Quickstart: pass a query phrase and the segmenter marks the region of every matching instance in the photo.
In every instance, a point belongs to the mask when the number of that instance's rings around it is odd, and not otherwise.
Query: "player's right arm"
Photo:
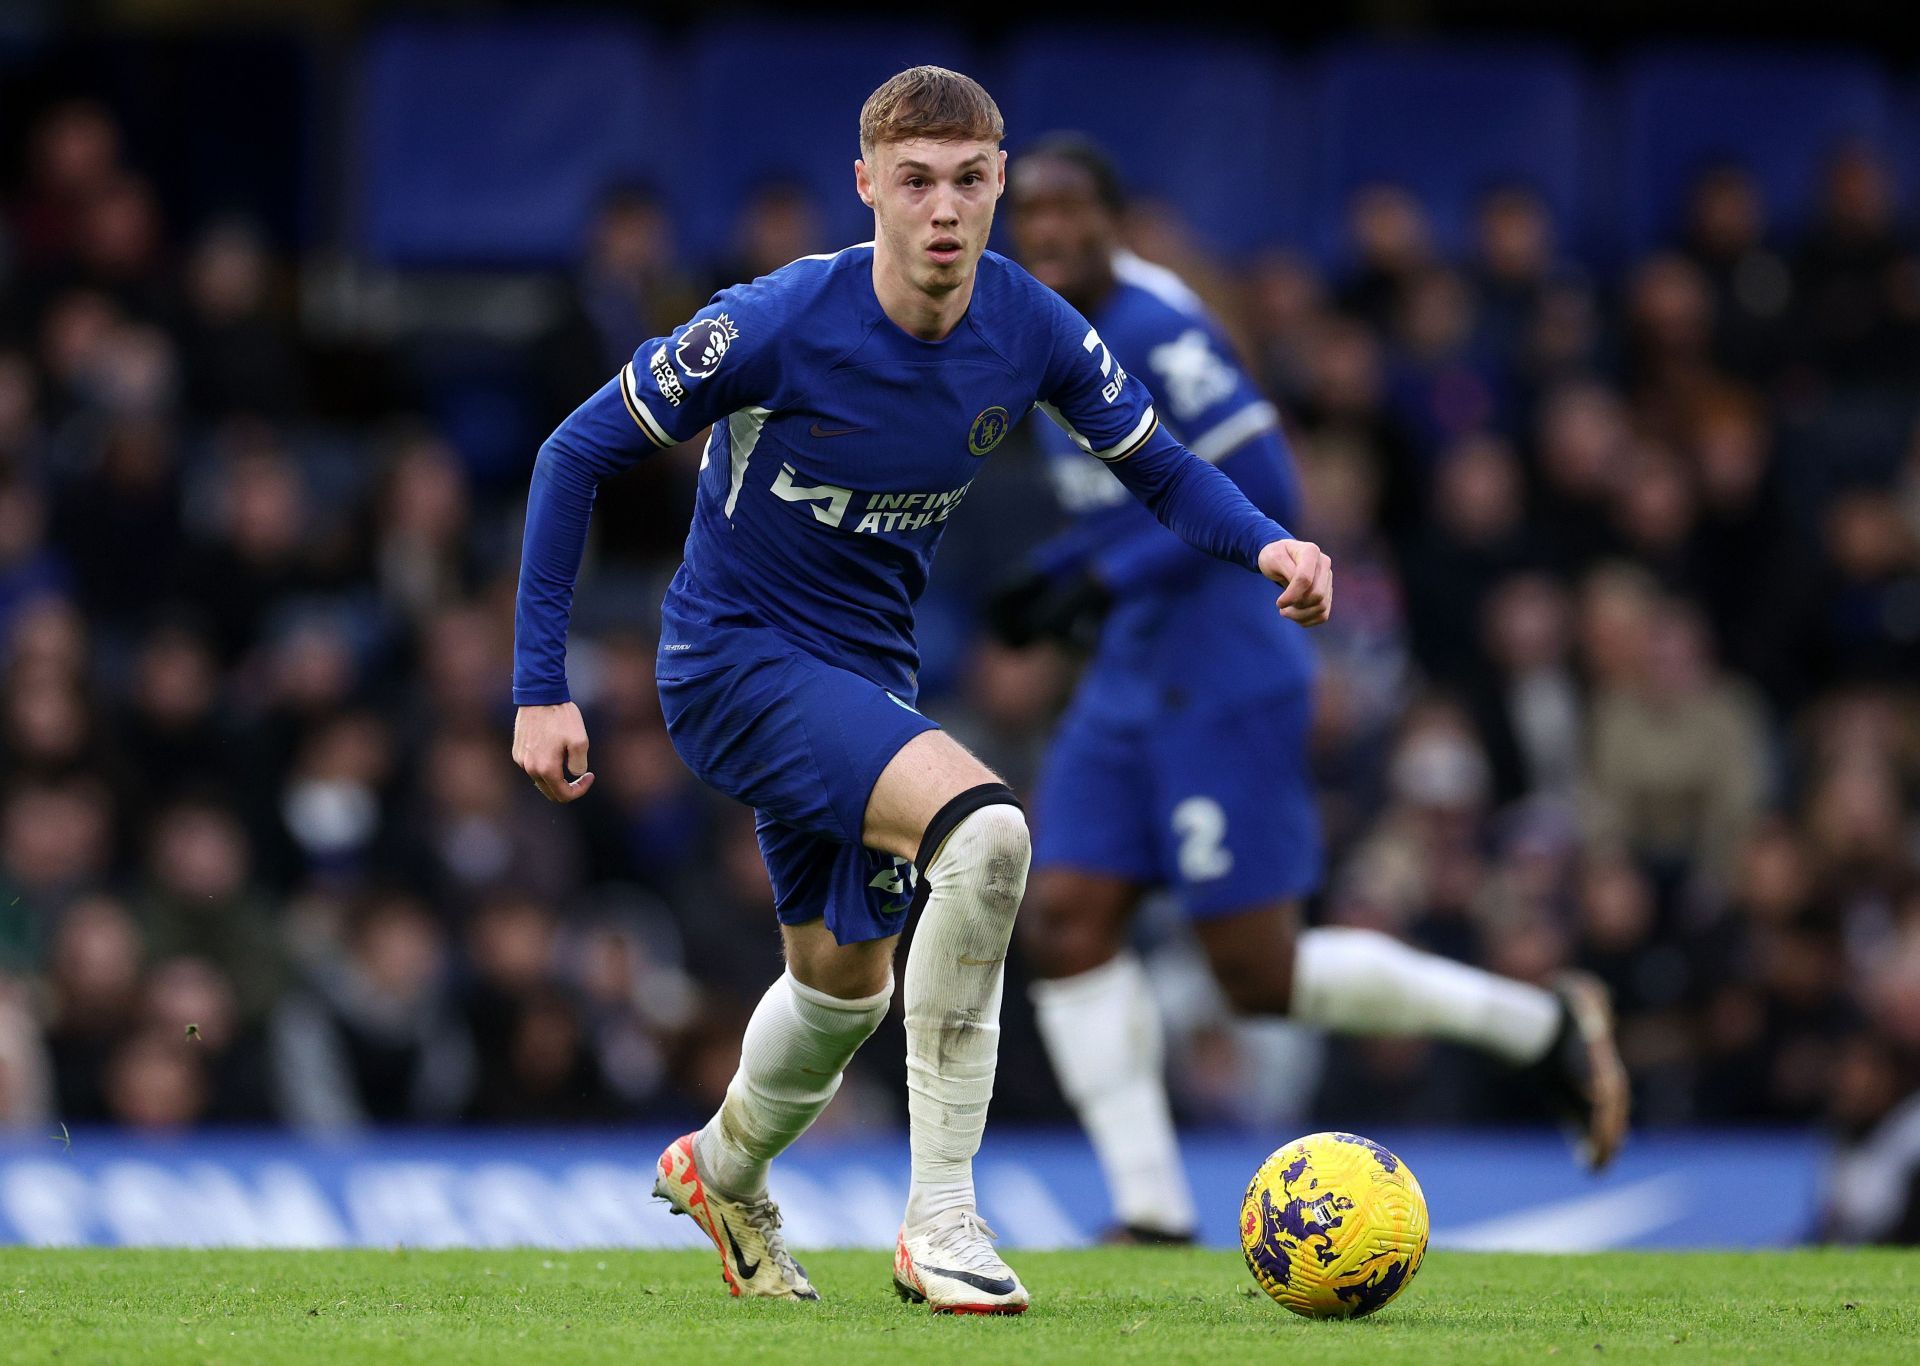
[[[675,333],[643,343],[623,370],[571,414],[541,446],[530,485],[515,613],[513,697],[518,707],[512,757],[550,800],[571,802],[590,788],[585,723],[570,697],[565,668],[566,644],[575,587],[597,486],[645,456],[689,439],[713,422],[760,399],[767,379],[762,338],[753,335],[752,304],[745,291],[726,291]]]

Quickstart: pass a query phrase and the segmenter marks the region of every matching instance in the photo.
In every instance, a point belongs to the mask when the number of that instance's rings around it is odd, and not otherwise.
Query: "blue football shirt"
[[[1091,668],[1083,677],[1076,705],[1088,713],[1128,719],[1148,718],[1174,699],[1184,703],[1231,702],[1299,687],[1312,679],[1316,657],[1304,629],[1280,616],[1273,605],[1278,588],[1194,551],[1164,528],[1078,446],[1056,433],[1042,433],[1042,445],[1058,498],[1073,522],[1041,553],[1052,568],[1090,567],[1116,598]],[[1264,512],[1290,526],[1299,518],[1299,486],[1276,411],[1235,359],[1232,346],[1199,297],[1172,272],[1125,252],[1115,258],[1116,286],[1095,311],[1094,326],[1145,389],[1169,432],[1200,457],[1221,467]]]
[[[684,558],[663,605],[662,659],[705,652],[736,630],[764,631],[895,692],[912,695],[917,664],[912,615],[944,528],[989,456],[1015,425],[1038,408],[1183,538],[1208,553],[1253,569],[1262,546],[1289,534],[1164,431],[1147,390],[1123,368],[1098,332],[1058,296],[995,252],[982,255],[968,312],[948,337],[933,343],[906,333],[886,316],[874,291],[871,243],[799,262],[718,295],[686,325],[641,345],[619,375],[565,421],[541,449],[530,491],[516,621],[514,699],[523,706],[566,701],[565,640],[573,589],[596,484],[643,454],[691,438],[710,425]]]

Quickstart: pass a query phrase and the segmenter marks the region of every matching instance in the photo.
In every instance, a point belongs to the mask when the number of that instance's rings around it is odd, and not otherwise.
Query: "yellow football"
[[[1378,1143],[1349,1133],[1327,1132],[1303,1136],[1272,1153],[1254,1174],[1243,1201],[1240,1224],[1243,1253],[1254,1278],[1273,1299],[1294,1312],[1313,1319],[1359,1317],[1375,1311],[1404,1289],[1421,1264],[1428,1243],[1429,1215],[1421,1188],[1407,1165]]]

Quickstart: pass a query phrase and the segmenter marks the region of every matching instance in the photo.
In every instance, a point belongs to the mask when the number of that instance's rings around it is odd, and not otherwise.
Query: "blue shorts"
[[[1033,804],[1034,866],[1071,868],[1175,890],[1190,918],[1204,918],[1303,896],[1317,888],[1323,871],[1320,828],[1306,752],[1312,692],[1305,688],[1278,696],[1215,707],[1191,707],[1163,712],[1150,726],[1103,723],[1071,708],[1049,751]]]
[[[874,784],[890,760],[912,738],[938,726],[899,697],[867,679],[793,649],[761,632],[739,633],[741,642],[720,655],[662,656],[658,672],[659,693],[670,740],[689,769],[706,784],[755,808],[757,837],[772,880],[777,918],[788,925],[822,919],[842,944],[889,937],[903,930],[915,883],[911,861],[866,849],[861,843],[865,810]]]

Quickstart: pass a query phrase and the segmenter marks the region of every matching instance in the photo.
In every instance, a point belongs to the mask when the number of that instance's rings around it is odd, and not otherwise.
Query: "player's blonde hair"
[[[991,141],[997,145],[1004,137],[1004,121],[996,102],[978,82],[961,73],[937,66],[923,65],[904,70],[877,88],[863,104],[858,125],[862,156],[870,157],[880,144],[918,139],[941,141]]]

